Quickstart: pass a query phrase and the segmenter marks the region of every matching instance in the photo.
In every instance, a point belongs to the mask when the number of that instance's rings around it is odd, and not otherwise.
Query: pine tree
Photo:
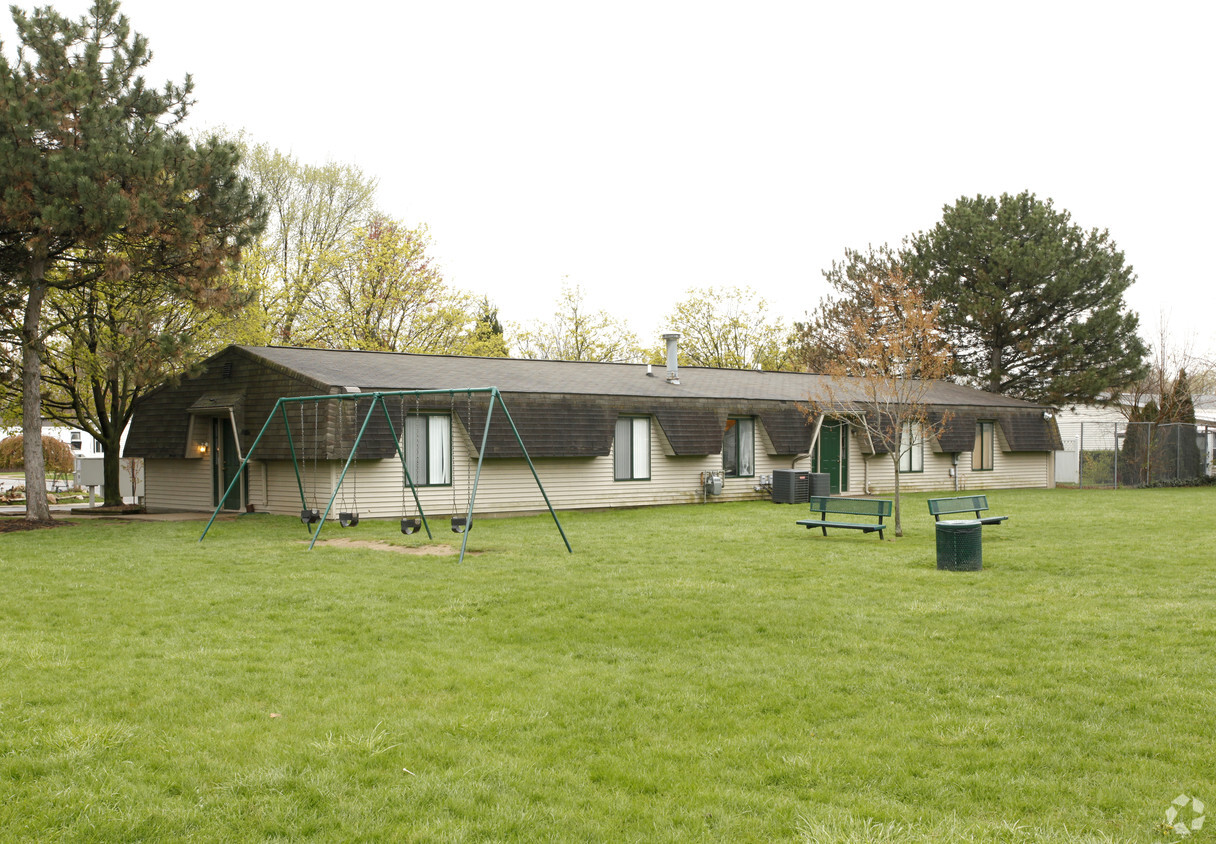
[[[1161,420],[1195,425],[1196,420],[1194,403],[1188,375],[1185,368],[1181,368],[1170,389],[1168,397],[1164,398],[1162,407],[1163,413],[1168,414],[1168,419]]]
[[[1164,426],[1161,448],[1167,468],[1165,479],[1184,480],[1202,476],[1202,458],[1196,434],[1194,402],[1186,369],[1181,367],[1167,395],[1163,396],[1160,421]]]
[[[203,302],[212,296],[228,261],[238,254],[261,223],[260,204],[237,173],[238,156],[234,147],[215,138],[193,143],[179,128],[191,106],[192,81],[151,89],[141,74],[152,58],[145,38],[133,33],[116,0],[95,0],[86,16],[71,21],[45,6],[29,13],[13,8],[19,48],[13,61],[0,52],[0,114],[6,131],[0,135],[0,275],[4,280],[2,300],[19,312],[26,486],[31,490],[45,489],[45,468],[40,450],[42,349],[46,336],[41,313],[49,290],[83,288],[95,283],[166,284]],[[30,495],[26,518],[37,521],[51,518],[44,496]]]
[[[948,333],[961,374],[989,391],[1055,404],[1092,401],[1103,392],[1119,388],[1145,375],[1146,348],[1137,335],[1138,317],[1127,309],[1123,297],[1135,275],[1106,231],[1085,231],[1071,221],[1070,215],[1028,192],[1014,196],[962,198],[947,208],[937,226],[910,239],[902,255],[905,265],[924,285],[927,300],[939,306],[942,328]]]

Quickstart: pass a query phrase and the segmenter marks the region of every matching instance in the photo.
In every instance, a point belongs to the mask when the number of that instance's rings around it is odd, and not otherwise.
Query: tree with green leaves
[[[865,251],[846,249],[843,261],[833,261],[831,268],[823,273],[831,290],[807,316],[806,321],[795,321],[789,351],[792,368],[813,373],[823,373],[840,365],[848,366],[847,355],[852,351],[845,335],[859,314],[876,311],[877,307],[873,294],[876,285],[881,290],[891,278],[905,278],[901,259],[889,246],[870,247]]]
[[[604,311],[592,311],[585,305],[585,291],[578,285],[563,284],[556,311],[549,322],[534,321],[528,325],[515,327],[515,351],[519,357],[531,359],[578,361],[638,361],[642,354],[636,335],[623,323]]]
[[[505,335],[504,328],[499,318],[499,310],[486,295],[477,304],[478,314],[473,326],[466,336],[459,352],[461,355],[488,357],[510,357]]]
[[[229,341],[254,345],[283,344],[306,344],[314,341],[318,298],[349,264],[349,255],[377,213],[375,203],[377,181],[353,165],[331,162],[321,165],[307,164],[266,144],[253,144],[238,136],[234,141],[243,150],[242,173],[267,200],[268,224],[262,236],[245,251],[235,271],[237,284],[254,292],[255,298],[250,308],[231,327]],[[322,301],[322,312],[331,307]]]
[[[780,317],[774,318],[769,315],[767,302],[749,287],[688,289],[667,319],[667,327],[681,335],[679,357],[682,365],[735,369],[791,370],[797,365],[791,355],[791,335]],[[658,349],[652,357],[652,362],[662,362],[665,353]]]
[[[48,337],[44,345],[44,413],[51,418],[87,432],[103,446],[103,487],[105,505],[121,505],[120,462],[122,436],[142,395],[158,385],[187,373],[217,348],[207,339],[246,303],[242,290],[219,290],[204,304],[174,291],[171,284],[148,284],[149,278],[141,275],[141,284],[100,281],[75,289],[52,289],[47,296],[44,315]]]
[[[141,74],[152,58],[145,38],[133,33],[116,0],[95,0],[87,14],[73,21],[46,7],[29,14],[13,8],[19,48],[11,58],[0,50],[0,111],[5,129],[0,135],[0,274],[5,284],[0,298],[19,320],[26,487],[30,490],[45,489],[45,469],[40,448],[43,351],[46,335],[42,320],[45,301],[51,290],[83,289],[96,284],[167,285],[194,301],[205,303],[224,282],[225,270],[262,225],[261,203],[238,173],[239,155],[235,146],[213,137],[194,142],[179,129],[191,106],[192,81],[151,89]],[[30,494],[26,517],[32,521],[50,520],[46,497]]]
[[[989,391],[1056,405],[1091,401],[1144,375],[1146,348],[1137,335],[1138,317],[1128,309],[1123,296],[1136,277],[1107,231],[1083,230],[1063,211],[1027,192],[1014,196],[962,198],[946,208],[938,225],[907,240],[899,258],[907,269],[923,285],[926,299],[940,308],[940,321],[954,348],[959,374]]]
[[[440,354],[460,347],[471,326],[474,304],[470,296],[450,289],[427,251],[430,241],[426,227],[412,229],[379,213],[355,231],[351,240],[338,248],[331,276],[308,292],[307,305],[298,318],[296,335],[310,346]]]

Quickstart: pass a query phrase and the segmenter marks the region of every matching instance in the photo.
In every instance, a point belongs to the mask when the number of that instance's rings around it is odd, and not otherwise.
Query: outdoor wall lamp
[[[201,455],[207,455],[209,448],[208,444],[204,443],[200,443],[198,446],[198,450]]]

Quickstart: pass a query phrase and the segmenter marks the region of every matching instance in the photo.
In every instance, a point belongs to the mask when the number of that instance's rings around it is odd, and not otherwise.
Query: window
[[[755,432],[755,421],[751,418],[728,419],[722,447],[724,476],[729,477],[752,477],[755,472],[754,448]]]
[[[619,417],[616,423],[614,442],[614,479],[620,481],[650,480],[650,419],[646,417]]]
[[[994,469],[995,437],[995,423],[991,421],[979,421],[977,424],[975,445],[972,454],[972,471],[990,471]]]
[[[902,427],[901,436],[901,450],[899,462],[899,473],[915,473],[923,471],[923,431],[920,423],[913,423],[905,422]]]
[[[413,415],[406,418],[403,445],[407,468],[411,479],[415,485],[446,485],[451,483],[451,418],[446,415]]]
[[[104,449],[102,443],[97,440],[93,440],[93,451],[95,454],[99,454],[103,453]]]

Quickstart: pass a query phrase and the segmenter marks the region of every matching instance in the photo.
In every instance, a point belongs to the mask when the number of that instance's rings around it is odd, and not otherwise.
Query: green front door
[[[847,465],[847,424],[839,421],[825,421],[821,429],[813,458],[814,471],[828,474],[830,478],[830,495],[837,495],[848,488]]]
[[[236,477],[241,463],[233,429],[229,419],[218,417],[212,419],[212,430],[213,502],[216,506],[220,506],[220,499]],[[240,510],[242,506],[242,484],[236,484],[224,499],[221,509],[228,510]],[[247,475],[244,482],[246,487],[248,480]]]

